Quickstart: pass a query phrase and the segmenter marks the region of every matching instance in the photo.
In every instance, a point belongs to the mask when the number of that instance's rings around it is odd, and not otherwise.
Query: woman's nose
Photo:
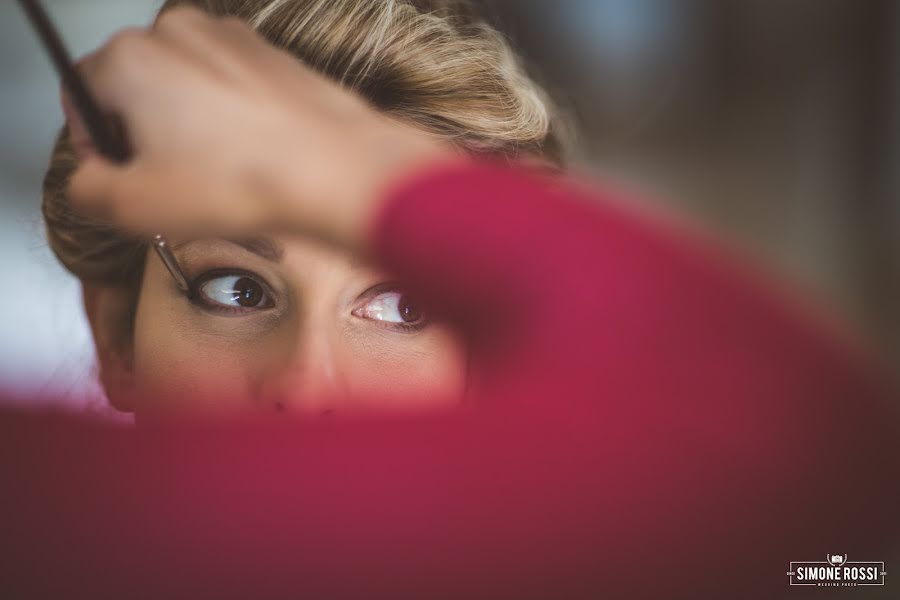
[[[325,416],[340,412],[346,396],[346,389],[334,343],[325,332],[310,332],[300,338],[264,372],[260,385],[260,401],[263,409],[309,416]]]

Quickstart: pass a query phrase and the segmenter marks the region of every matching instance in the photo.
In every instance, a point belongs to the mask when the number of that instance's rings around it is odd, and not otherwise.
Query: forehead
[[[349,274],[373,272],[373,268],[371,264],[358,255],[315,238],[304,236],[295,236],[279,234],[224,238],[211,237],[177,241],[174,246],[175,251],[189,260],[206,258],[212,256],[228,259],[249,260],[264,264],[268,267],[290,270],[299,270],[308,275],[323,273],[345,272]]]
[[[270,237],[265,241],[273,244],[273,249],[279,252],[278,263],[289,269],[301,269],[308,272],[329,271],[344,271],[349,274],[362,273],[368,273],[374,270],[374,265],[360,256],[350,251],[317,239],[306,236],[295,236],[279,235]]]

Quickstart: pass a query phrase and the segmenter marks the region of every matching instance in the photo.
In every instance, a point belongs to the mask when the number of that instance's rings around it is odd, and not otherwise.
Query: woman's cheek
[[[140,318],[136,324],[134,367],[134,378],[137,402],[135,408],[139,414],[224,414],[246,410],[248,406],[247,372],[249,358],[240,353],[241,345],[225,343],[218,337],[190,331],[177,326],[166,327],[159,323],[142,328]]]
[[[149,262],[135,316],[133,369],[134,373],[135,411],[138,415],[203,413],[218,414],[246,411],[250,403],[248,384],[253,357],[260,355],[256,347],[265,343],[256,332],[237,321],[218,320],[198,313],[180,294],[172,292],[170,279],[156,260]]]
[[[409,339],[399,336],[391,338],[391,342],[378,345],[353,348],[353,358],[345,361],[345,374],[348,390],[364,409],[411,410],[452,407],[459,404],[465,389],[466,363],[462,343],[447,329],[433,325],[428,330]]]

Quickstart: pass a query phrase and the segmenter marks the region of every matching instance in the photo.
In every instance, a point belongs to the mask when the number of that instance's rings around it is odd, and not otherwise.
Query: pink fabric
[[[900,438],[889,394],[858,357],[776,292],[706,245],[600,197],[495,166],[448,167],[420,175],[393,193],[373,233],[377,257],[465,335],[470,351],[473,407],[450,414],[388,419],[175,425],[131,431],[48,416],[0,416],[0,548],[0,585],[19,593],[91,597],[201,598],[296,597],[428,598],[767,597],[788,593],[789,561],[820,560],[829,552],[882,561],[900,538]]]

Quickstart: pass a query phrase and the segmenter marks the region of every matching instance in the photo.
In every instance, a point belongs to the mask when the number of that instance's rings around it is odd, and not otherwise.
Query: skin
[[[217,272],[204,284],[197,285],[192,302],[181,292],[156,255],[149,256],[137,310],[133,346],[133,387],[138,393],[133,408],[141,418],[187,412],[219,413],[244,411],[249,408],[314,416],[379,411],[417,411],[451,406],[462,394],[465,381],[465,355],[461,344],[447,327],[429,321],[424,313],[406,324],[403,317],[404,295],[390,279],[355,259],[351,254],[312,239],[281,236],[266,239],[262,256],[235,243],[217,238],[203,238],[174,245],[177,259],[189,279],[201,277],[212,269],[238,270],[240,276],[263,282],[267,290],[227,272]],[[242,307],[228,291],[238,287],[254,294]]]
[[[379,114],[364,101],[269,45],[239,20],[214,18],[192,8],[169,10],[148,30],[125,30],[78,65],[100,104],[123,121],[134,156],[125,164],[113,164],[95,153],[83,124],[62,96],[72,139],[81,160],[67,191],[75,209],[114,221],[118,226],[144,235],[162,233],[175,243],[176,255],[189,279],[201,279],[209,269],[239,270],[269,287],[270,297],[258,307],[227,314],[181,293],[156,256],[148,255],[131,335],[126,334],[136,298],[124,289],[83,283],[85,308],[93,330],[102,382],[114,407],[135,412],[140,421],[171,414],[240,412],[251,408],[313,415],[439,408],[456,403],[466,383],[463,346],[445,326],[432,322],[413,332],[397,329],[397,286],[373,287],[391,281],[368,264],[371,225],[387,190],[427,166],[461,160],[454,150],[420,131]],[[263,231],[278,256],[266,258],[227,241],[257,236]],[[379,321],[371,305],[382,306]]]

